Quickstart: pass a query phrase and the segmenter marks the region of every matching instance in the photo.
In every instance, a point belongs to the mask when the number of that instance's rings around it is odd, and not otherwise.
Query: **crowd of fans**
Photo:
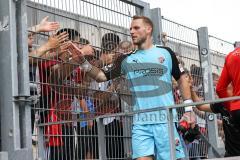
[[[78,55],[74,53],[74,49],[79,49],[92,64],[105,70],[112,67],[114,59],[120,54],[126,54],[133,50],[132,42],[121,40],[118,35],[111,33],[107,33],[102,36],[100,48],[93,47],[87,39],[82,37],[78,31],[70,28],[60,28],[59,22],[49,22],[47,16],[37,25],[29,28],[28,41],[30,70],[31,92],[31,96],[36,96],[38,100],[32,107],[32,130],[34,134],[34,124],[44,124],[44,146],[46,150],[46,159],[56,160],[59,159],[98,159],[98,154],[97,125],[95,117],[107,113],[113,113],[121,111],[121,104],[118,92],[121,88],[120,83],[121,77],[107,82],[99,83],[87,76],[81,69],[77,63],[77,59]],[[103,123],[105,127],[107,157],[110,158],[124,157],[122,125],[119,117],[103,118]],[[49,32],[50,35],[47,41],[37,48],[34,48],[35,35],[40,32]],[[36,138],[35,137],[32,144],[36,144]]]

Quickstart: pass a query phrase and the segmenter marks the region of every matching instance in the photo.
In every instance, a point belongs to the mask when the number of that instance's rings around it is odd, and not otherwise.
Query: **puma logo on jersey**
[[[138,63],[138,61],[136,60],[132,60],[133,62]]]

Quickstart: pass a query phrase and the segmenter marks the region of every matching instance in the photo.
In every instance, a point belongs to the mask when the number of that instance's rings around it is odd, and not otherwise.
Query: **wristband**
[[[84,71],[87,72],[91,71],[93,67],[86,59],[84,62],[80,64],[79,68]]]
[[[185,108],[185,112],[189,112],[193,111],[192,107],[194,106],[188,106],[186,107]],[[184,100],[184,104],[192,103],[194,102],[190,99],[186,99],[188,100]]]

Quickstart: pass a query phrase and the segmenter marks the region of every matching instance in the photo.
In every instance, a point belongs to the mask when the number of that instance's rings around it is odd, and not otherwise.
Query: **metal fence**
[[[96,121],[96,117],[105,114],[120,112],[131,109],[129,105],[124,104],[124,99],[129,99],[128,94],[122,95],[119,93],[128,88],[122,88],[124,81],[120,78],[115,80],[100,84],[86,76],[78,69],[78,65],[73,63],[60,61],[60,52],[53,50],[57,53],[55,57],[42,57],[30,56],[30,71],[34,76],[39,71],[39,80],[34,77],[30,79],[31,84],[40,89],[33,89],[33,95],[38,96],[39,100],[32,108],[32,122],[36,121],[35,131],[33,135],[36,142],[34,158],[53,159],[126,159],[131,156],[131,133],[129,133],[131,126],[131,117],[116,117],[106,118]],[[96,62],[103,61],[103,64],[97,64],[107,69],[112,66],[106,64],[112,54],[119,54],[124,51],[129,50],[131,46],[128,46],[130,42],[128,27],[131,21],[131,16],[138,14],[142,14],[142,7],[116,0],[110,5],[104,1],[83,1],[70,2],[62,1],[36,1],[28,3],[28,13],[29,17],[28,22],[29,27],[37,24],[47,15],[50,19],[59,22],[62,28],[71,35],[73,41],[79,37],[78,44],[84,46],[87,41],[94,49],[95,55],[89,59]],[[44,35],[36,33],[33,45],[38,47],[44,44],[49,37],[49,34]],[[58,73],[51,68],[57,64],[62,67],[66,68],[66,71],[59,70],[59,72],[65,72],[66,77],[62,77],[62,73]]]
[[[167,46],[173,49],[177,55],[180,62],[187,72],[192,76],[193,80],[193,84],[196,92],[200,97],[204,98],[203,75],[198,47],[197,30],[191,28],[172,21],[162,16],[162,43]],[[190,158],[194,158],[192,157],[198,158],[203,157],[201,158],[207,157],[207,146],[202,139],[194,142],[190,145],[186,147]],[[203,112],[196,110],[195,112],[197,116],[197,122],[203,135],[207,136],[207,128],[206,124],[205,115]],[[175,100],[178,105],[183,102],[181,97],[179,94],[180,92],[177,86],[175,86],[174,89]],[[184,112],[184,108],[178,110],[180,115],[179,118],[181,118],[181,116]]]
[[[98,83],[94,80],[86,76],[79,66],[63,48],[59,47],[59,38],[65,40],[64,32],[69,33],[67,37],[81,49],[92,46],[91,53],[87,57],[89,61],[106,71],[112,67],[112,59],[116,56],[131,51],[132,47],[129,31],[130,22],[133,15],[146,15],[156,19],[161,23],[154,22],[159,39],[153,40],[173,49],[183,66],[192,76],[194,80],[194,86],[199,96],[207,99],[208,90],[204,90],[206,85],[203,76],[206,71],[202,66],[203,60],[200,53],[199,31],[172,21],[160,15],[153,15],[156,10],[150,10],[149,4],[139,1],[113,0],[109,3],[101,0],[75,0],[71,1],[61,0],[32,0],[27,2],[21,1],[15,6],[14,2],[9,2],[8,6],[19,8],[18,4],[23,7],[21,13],[24,13],[24,7],[27,7],[28,45],[28,57],[29,61],[24,63],[30,66],[26,66],[22,70],[18,70],[18,74],[12,77],[9,75],[11,80],[21,81],[30,88],[25,90],[25,95],[17,96],[16,102],[24,106],[26,101],[31,102],[31,121],[29,111],[20,109],[19,114],[24,112],[27,116],[23,122],[15,126],[13,135],[20,134],[16,139],[24,137],[16,147],[26,148],[27,157],[31,158],[31,147],[33,147],[33,158],[50,160],[111,159],[131,159],[132,151],[131,145],[132,113],[131,95],[123,76],[105,83]],[[232,49],[231,44],[210,35],[211,60],[213,72],[219,74],[224,61],[224,55]],[[186,146],[188,158],[209,157],[208,147],[202,139]],[[204,136],[208,137],[210,127],[212,132],[217,132],[212,126],[216,124],[209,124],[204,113],[196,111],[198,116],[197,121]],[[2,151],[14,151],[8,155],[2,152],[0,156],[14,160],[17,156],[24,158],[24,152],[20,149],[21,154],[15,154],[14,142],[10,144],[3,139],[3,146]],[[59,22],[60,28],[56,31],[51,32],[39,31],[37,25],[45,20],[48,15],[48,21]],[[182,100],[176,82],[172,81],[176,104],[181,104]],[[22,66],[16,63],[15,54],[11,54],[6,62],[14,65],[9,72]],[[32,123],[32,146],[25,144],[24,139],[30,139],[27,125]],[[178,118],[184,113],[184,106],[177,108]],[[12,132],[2,130],[2,137],[8,137]],[[1,106],[6,104],[4,95],[1,99]],[[21,94],[14,92],[7,96],[12,97]],[[18,75],[23,75],[31,79],[21,79]],[[7,86],[1,86],[3,96]],[[24,85],[20,83],[18,87],[20,91]],[[7,110],[2,109],[0,114],[7,113]],[[21,127],[27,129],[15,133]],[[23,39],[18,39],[17,43],[23,43]],[[11,86],[14,89],[14,82],[10,82]],[[29,91],[31,99],[26,96]],[[2,122],[1,126],[9,126],[13,124],[4,125]],[[1,66],[9,66],[2,62]],[[8,4],[0,2],[1,6]],[[2,69],[1,73],[7,74]],[[7,116],[2,121],[6,122]],[[18,14],[22,18],[24,14]],[[7,79],[1,80],[6,83]],[[9,15],[13,19],[14,15]],[[10,33],[14,33],[13,28]],[[20,116],[20,120],[25,118]],[[13,113],[10,117],[14,117]]]
[[[222,68],[224,64],[225,59],[225,55],[234,50],[234,48],[233,43],[223,40],[213,36],[209,35],[209,43],[210,49],[212,53],[211,58],[213,73],[220,75]]]
[[[234,50],[234,47],[232,43],[218,38],[213,36],[209,35],[209,44],[210,52],[212,53],[211,56],[212,70],[214,90],[215,90],[216,86],[217,83],[223,67],[224,66],[225,58],[226,54],[227,54]],[[217,115],[217,124],[218,134],[216,134],[217,136],[217,146],[224,146],[225,136],[223,131],[222,120],[221,116],[219,115]],[[213,96],[216,98],[218,98],[216,94]]]

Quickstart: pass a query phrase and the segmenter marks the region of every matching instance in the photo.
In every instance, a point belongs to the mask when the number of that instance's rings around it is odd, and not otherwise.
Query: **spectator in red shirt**
[[[240,42],[236,42],[234,45],[235,49],[234,51],[230,52],[227,56],[225,60],[224,68],[223,69],[216,88],[216,91],[219,97],[219,98],[223,98],[228,97],[227,88],[230,83],[232,84],[233,88],[233,96],[240,96],[240,69],[239,71],[240,65]],[[225,105],[230,112],[232,116],[234,121],[240,130],[240,100],[234,100],[236,101],[225,102]]]

